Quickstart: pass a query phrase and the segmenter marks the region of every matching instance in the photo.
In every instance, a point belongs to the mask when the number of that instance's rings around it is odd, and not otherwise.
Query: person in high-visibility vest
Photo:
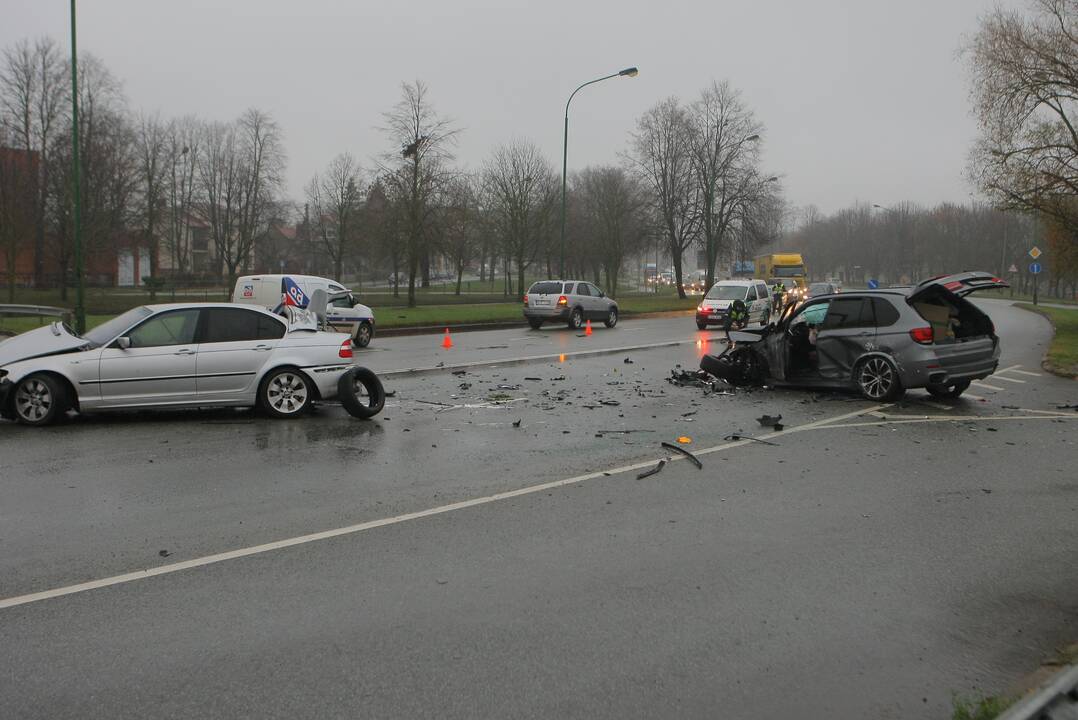
[[[772,305],[773,305],[772,314],[776,316],[780,315],[783,308],[783,302],[786,291],[785,285],[780,279],[776,279],[772,289],[773,296]]]
[[[727,312],[724,328],[727,342],[730,343],[729,332],[732,329],[742,329],[748,324],[749,313],[746,305],[744,301],[737,299],[732,302]]]

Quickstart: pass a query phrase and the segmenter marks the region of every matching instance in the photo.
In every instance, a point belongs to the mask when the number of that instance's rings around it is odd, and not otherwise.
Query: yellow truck
[[[770,286],[776,279],[780,279],[788,289],[795,285],[803,291],[807,286],[807,275],[802,255],[798,253],[778,253],[756,256],[754,264],[754,277],[766,281]]]

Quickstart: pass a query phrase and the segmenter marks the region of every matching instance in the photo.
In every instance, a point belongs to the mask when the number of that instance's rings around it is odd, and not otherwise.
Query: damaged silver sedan
[[[984,272],[969,272],[929,279],[913,287],[823,295],[786,310],[778,321],[763,328],[730,333],[731,345],[719,355],[705,355],[700,362],[701,369],[734,385],[768,384],[856,390],[872,401],[891,401],[908,389],[924,388],[937,397],[958,397],[973,381],[990,376],[998,367],[999,341],[990,318],[964,297],[977,290],[1010,287],[1002,280]]]

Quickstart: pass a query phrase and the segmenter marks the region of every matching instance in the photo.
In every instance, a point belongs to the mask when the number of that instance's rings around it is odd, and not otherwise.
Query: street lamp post
[[[79,135],[77,75],[76,14],[75,0],[70,0],[71,32],[72,110],[72,127],[73,177],[72,188],[74,199],[74,258],[76,277],[75,329],[77,333],[81,334],[86,331],[85,320],[84,293],[84,273],[82,251],[81,224]]]
[[[570,103],[577,92],[586,86],[616,77],[635,77],[639,70],[635,67],[629,67],[615,73],[586,82],[576,88],[570,96],[566,104],[564,120],[563,159],[562,191],[561,198],[561,228],[559,276],[564,279],[565,273],[565,241],[566,217],[567,160],[568,116]]]

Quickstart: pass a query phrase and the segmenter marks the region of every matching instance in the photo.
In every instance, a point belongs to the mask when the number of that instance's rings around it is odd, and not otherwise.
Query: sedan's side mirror
[[[127,350],[131,348],[131,343],[130,338],[126,336],[123,336],[116,339],[116,344],[119,348],[123,350]]]

